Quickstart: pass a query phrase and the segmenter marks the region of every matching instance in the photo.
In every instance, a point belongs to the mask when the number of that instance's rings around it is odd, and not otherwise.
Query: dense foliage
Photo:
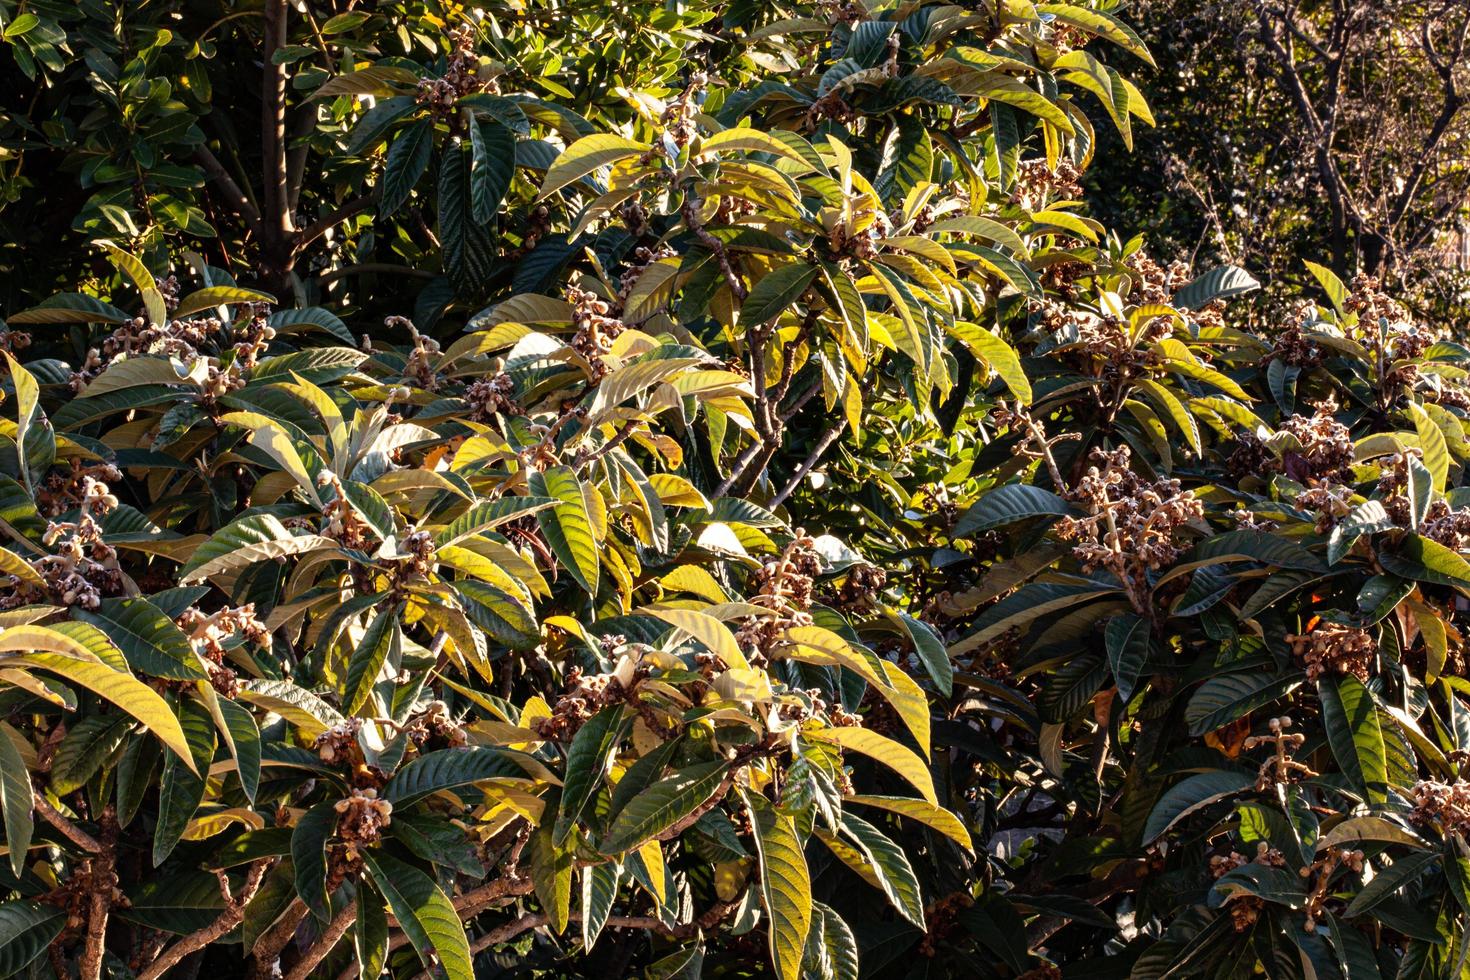
[[[10,293],[19,299],[61,278],[66,290],[13,303],[0,335],[6,380],[0,439],[0,802],[5,833],[0,976],[448,976],[1107,977],[1458,977],[1470,955],[1470,698],[1461,621],[1470,593],[1470,352],[1414,318],[1375,281],[1305,264],[1315,292],[1264,333],[1244,329],[1229,303],[1258,285],[1244,269],[1159,261],[1090,218],[1079,185],[1104,128],[1126,143],[1153,116],[1131,72],[1150,62],[1144,43],[1104,4],[630,5],[620,14],[402,3],[361,10],[269,2],[258,12],[188,4],[2,4],[13,63],[53,122],[13,113],[10,226],[64,218],[77,250],[49,259],[17,230]],[[83,173],[84,202],[35,192],[36,160]],[[259,151],[237,135],[263,122]]]

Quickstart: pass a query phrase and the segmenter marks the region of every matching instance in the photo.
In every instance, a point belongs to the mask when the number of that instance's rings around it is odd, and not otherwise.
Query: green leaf
[[[67,917],[64,909],[23,899],[0,904],[0,976],[11,977],[21,973],[44,952],[65,926]]]
[[[439,530],[435,536],[435,546],[439,548],[456,543],[481,531],[490,529],[554,505],[557,501],[549,497],[506,497],[477,503]]]
[[[1387,755],[1382,728],[1372,696],[1356,676],[1344,675],[1336,678],[1324,678],[1318,681],[1317,687],[1327,739],[1337,763],[1348,780],[1363,793],[1366,800],[1373,803],[1386,802],[1388,786]]]
[[[947,697],[953,693],[953,668],[945,643],[933,627],[903,612],[896,611],[892,614],[907,633],[913,645],[916,656],[941,694]]]
[[[622,705],[614,705],[602,709],[578,730],[567,752],[564,782],[553,842],[558,848],[564,844],[588,803],[602,785],[612,763],[613,754],[629,726],[625,719]]]
[[[134,717],[173,751],[188,756],[190,744],[180,723],[165,701],[151,688],[132,677],[100,662],[81,660],[57,653],[37,652],[18,657],[11,663],[29,665],[57,674],[94,692]]]
[[[1340,279],[1331,269],[1307,260],[1304,264],[1321,285],[1337,313],[1341,316],[1345,311],[1345,306],[1347,298],[1347,292],[1346,288]]]
[[[582,937],[584,949],[589,950],[593,948],[610,915],[617,896],[620,875],[618,864],[610,862],[582,868],[581,907]]]
[[[1143,843],[1149,844],[1185,816],[1205,806],[1225,798],[1253,791],[1256,777],[1252,774],[1222,770],[1213,770],[1190,776],[1173,786],[1160,797],[1150,814],[1144,828]]]
[[[1093,585],[1081,585],[1050,583],[1032,583],[1024,586],[985,611],[973,624],[976,632],[950,646],[950,657],[957,657],[965,654],[1012,628],[1021,626],[1071,606],[1116,594],[1119,590]]]
[[[36,306],[14,314],[7,318],[9,324],[34,325],[82,323],[103,323],[120,324],[133,318],[128,313],[90,296],[78,293],[63,293],[51,297]]]
[[[796,261],[781,266],[768,273],[754,284],[743,303],[740,312],[740,324],[748,330],[773,320],[802,295],[818,274],[819,268],[804,262]]]
[[[415,867],[398,860],[380,851],[363,851],[364,863],[402,930],[409,938],[430,976],[459,980],[473,980],[474,974],[468,941],[459,917],[451,901],[430,877]]]
[[[433,149],[433,120],[426,118],[408,125],[394,140],[387,154],[383,175],[380,182],[381,192],[378,213],[383,216],[391,215],[406,202],[428,167]]]
[[[500,204],[511,185],[515,170],[515,137],[511,130],[497,122],[478,122],[470,126],[472,149],[472,162],[469,176],[473,219],[480,224],[487,224],[495,220]]]
[[[348,665],[343,703],[348,715],[355,714],[367,701],[385,663],[399,660],[402,640],[399,618],[400,611],[396,602],[381,610],[373,619],[351,656]]]
[[[654,783],[632,800],[613,817],[609,831],[598,846],[599,852],[609,855],[623,854],[664,832],[705,804],[718,792],[727,775],[728,763],[718,761],[690,766]]]
[[[550,821],[545,821],[533,832],[530,842],[530,871],[534,888],[548,919],[548,923],[556,934],[564,932],[570,920],[571,887],[575,872],[575,856],[571,848],[558,846],[554,840],[554,827]]]
[[[1364,914],[1419,877],[1440,855],[1433,850],[1407,854],[1394,860],[1391,867],[1380,871],[1358,893],[1349,904],[1344,914],[1348,919]]]
[[[177,753],[170,753],[166,759],[160,786],[158,818],[155,829],[152,854],[153,866],[158,867],[172,852],[203,799],[206,787],[202,774],[207,772],[215,750],[215,731],[212,718],[200,704],[192,699],[183,699],[179,709],[179,721],[187,741],[193,769]]]
[[[121,649],[132,669],[151,676],[179,680],[198,680],[206,677],[187,637],[174,621],[144,598],[116,599],[104,598],[96,610],[77,609],[75,615],[81,620],[97,626]]]
[[[1185,708],[1185,720],[1190,735],[1198,737],[1227,725],[1250,712],[1273,702],[1284,696],[1301,683],[1301,674],[1293,670],[1285,676],[1265,671],[1250,671],[1214,677],[1206,681],[1194,692]]]
[[[1212,270],[1198,277],[1175,293],[1171,301],[1172,305],[1187,310],[1197,310],[1218,299],[1226,299],[1258,289],[1261,285],[1256,279],[1239,267],[1227,265]]]
[[[1329,565],[1334,565],[1350,551],[1354,543],[1364,534],[1370,534],[1387,530],[1395,526],[1382,503],[1376,500],[1369,500],[1357,505],[1333,528],[1329,540],[1327,558]]]
[[[1434,489],[1442,493],[1446,488],[1451,461],[1448,447],[1443,432],[1420,404],[1410,402],[1406,410],[1413,422],[1420,441],[1424,464],[1431,474]]]
[[[814,902],[812,916],[802,960],[801,975],[812,980],[859,980],[858,942],[844,920],[831,908],[819,902]]]
[[[497,748],[480,746],[437,750],[420,756],[407,764],[392,777],[383,789],[383,797],[397,806],[404,805],[443,790],[453,789],[509,772],[506,751]]]
[[[33,808],[33,791],[28,770],[18,747],[23,736],[7,723],[0,721],[0,807],[3,811],[7,845],[11,867],[16,877],[20,877],[25,866],[34,829]],[[0,935],[4,926],[0,925]]]
[[[962,537],[1039,516],[1061,517],[1072,513],[1072,508],[1064,499],[1049,491],[1027,484],[1009,484],[987,492],[959,518],[952,533],[954,537]]]
[[[774,809],[764,802],[747,797],[753,818],[760,870],[761,898],[770,921],[768,933],[771,958],[777,980],[799,980],[801,964],[813,913],[810,874],[793,818]]]
[[[1470,587],[1470,562],[1455,551],[1432,539],[1416,534],[1405,535],[1397,548],[1382,548],[1378,553],[1379,561],[1386,571],[1404,578],[1465,589]]]
[[[131,728],[131,720],[121,715],[96,715],[80,719],[69,730],[56,749],[51,765],[50,788],[59,796],[64,796],[81,788],[120,746]],[[0,752],[4,751],[7,739],[0,739]]]
[[[589,595],[596,596],[600,582],[600,560],[598,544],[593,532],[591,518],[587,510],[581,482],[570,467],[558,464],[543,471],[531,471],[528,475],[528,484],[532,495],[557,500],[552,508],[538,512],[538,521],[552,551],[566,569]]]
[[[1148,658],[1151,632],[1148,620],[1130,613],[1125,613],[1110,620],[1105,631],[1105,644],[1109,664],[1118,688],[1119,695],[1125,703],[1131,698],[1139,677]]]
[[[328,888],[328,860],[326,848],[329,839],[335,834],[338,818],[334,800],[327,800],[313,806],[303,814],[294,827],[290,842],[291,861],[294,867],[296,892],[310,911],[323,923],[332,918]]]
[[[360,968],[359,975],[366,977],[378,977],[382,975],[388,957],[389,930],[385,908],[386,901],[367,881],[359,883],[360,895],[357,910],[356,927],[353,934],[354,952]]]
[[[908,921],[921,928],[925,928],[924,905],[920,885],[902,848],[871,824],[848,812],[843,812],[841,819],[841,829],[858,847],[866,858],[883,891],[893,906]]]

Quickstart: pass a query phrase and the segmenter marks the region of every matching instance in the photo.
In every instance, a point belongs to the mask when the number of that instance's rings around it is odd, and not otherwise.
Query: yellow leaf
[[[883,764],[901,776],[917,789],[925,800],[937,806],[938,802],[929,770],[921,758],[903,745],[872,730],[856,727],[836,727],[810,730],[806,734],[811,738],[836,744],[845,750],[857,752]]]
[[[856,795],[844,798],[844,804],[855,803],[882,809],[916,821],[930,827],[954,841],[969,852],[973,850],[971,835],[962,822],[949,810],[926,801],[901,797],[870,795]]]
[[[654,616],[694,637],[719,656],[731,668],[740,669],[749,668],[749,663],[741,652],[733,634],[726,625],[708,614],[692,610],[647,606],[638,611]]]
[[[150,687],[128,674],[117,671],[95,659],[81,659],[67,654],[36,651],[7,660],[7,664],[32,666],[52,672],[68,680],[86,687],[134,717],[178,755],[185,765],[197,773],[189,746],[179,722],[166,702]],[[9,639],[9,630],[2,639]]]

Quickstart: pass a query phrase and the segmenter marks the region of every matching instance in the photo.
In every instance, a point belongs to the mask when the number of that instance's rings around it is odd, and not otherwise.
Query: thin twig
[[[226,907],[212,924],[185,937],[166,950],[145,970],[138,975],[137,980],[157,980],[188,956],[215,942],[240,924],[246,904],[252,899],[273,860],[258,861],[252,866],[239,896],[231,895],[227,878],[223,872],[217,872],[220,882],[220,888],[226,902]]]
[[[767,505],[771,508],[778,507],[796,490],[802,481],[811,471],[828,448],[841,437],[847,426],[847,419],[844,417],[839,420],[838,424],[830,429],[821,437],[787,484]]]
[[[306,980],[319,963],[327,956],[346,932],[355,923],[358,906],[358,900],[351,901],[334,917],[321,935],[286,976],[286,980]]]
[[[103,844],[80,828],[57,810],[41,795],[37,793],[34,796],[34,809],[44,819],[80,848],[94,854],[101,854],[105,849]]]

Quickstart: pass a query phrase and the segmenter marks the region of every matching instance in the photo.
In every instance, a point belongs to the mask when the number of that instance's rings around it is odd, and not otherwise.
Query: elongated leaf
[[[19,878],[25,865],[34,829],[32,810],[33,804],[33,791],[28,770],[17,746],[22,736],[7,723],[0,722],[0,806],[3,810],[7,845],[12,872]],[[4,906],[0,906],[0,962],[4,956]]]
[[[1064,517],[1073,511],[1070,505],[1059,496],[1041,488],[1025,484],[1009,484],[987,492],[960,517],[953,530],[954,537],[963,537],[1038,516]]]
[[[290,852],[295,874],[295,890],[309,910],[322,922],[330,921],[331,916],[327,877],[328,871],[327,842],[335,834],[338,818],[334,800],[326,800],[312,807],[299,819],[292,833],[290,844]]]
[[[579,480],[570,467],[558,465],[541,472],[533,471],[527,476],[532,495],[557,500],[551,508],[538,512],[538,520],[549,545],[565,568],[590,595],[596,595],[600,584],[600,560],[597,542]]]
[[[1125,702],[1131,698],[1135,686],[1148,657],[1150,641],[1150,626],[1148,620],[1136,615],[1126,613],[1110,620],[1105,632],[1105,643],[1109,664],[1117,686],[1119,695]]]
[[[363,851],[364,862],[378,889],[385,898],[400,927],[408,937],[429,975],[454,980],[473,980],[474,974],[467,937],[453,904],[428,875],[416,868],[379,851]]]
[[[918,927],[925,927],[924,906],[920,885],[903,850],[875,827],[853,814],[843,812],[841,829],[862,851],[886,896],[903,917]]]
[[[414,188],[427,169],[433,150],[433,119],[423,119],[409,125],[395,138],[387,154],[381,184],[382,191],[378,209],[381,215],[392,214],[407,201]]]
[[[191,768],[194,764],[183,728],[166,702],[151,688],[132,677],[100,662],[90,662],[55,653],[37,652],[15,658],[12,663],[40,668],[88,688],[134,717],[175,753],[183,757],[185,768]]]
[[[768,932],[771,959],[778,980],[798,980],[813,909],[810,874],[793,819],[766,805],[751,805],[761,872],[761,898],[770,920]]]
[[[469,747],[457,749],[444,749],[428,753],[413,760],[397,772],[384,788],[383,796],[397,806],[406,804],[443,790],[453,789],[508,772],[506,753],[501,749],[490,747]]]
[[[582,137],[570,146],[555,160],[546,172],[537,200],[546,198],[556,191],[604,166],[644,153],[650,149],[649,145],[606,133]]]
[[[194,314],[220,306],[250,303],[276,304],[276,298],[268,293],[232,286],[211,286],[191,293],[180,300],[179,306],[173,312],[173,317],[182,319]]]
[[[803,262],[794,262],[779,267],[756,282],[746,298],[740,312],[740,323],[749,328],[771,321],[798,299],[815,278],[819,271],[816,267]]]
[[[633,799],[613,817],[607,834],[598,846],[600,852],[610,855],[626,853],[662,833],[709,801],[720,788],[727,774],[728,766],[723,762],[712,762],[691,766],[654,783]]]
[[[0,903],[0,976],[10,977],[20,973],[47,949],[67,923],[64,909],[27,900]]]
[[[212,719],[203,707],[191,699],[186,699],[180,704],[179,720],[188,743],[188,756],[184,758],[172,752],[165,761],[159,792],[158,820],[154,835],[152,856],[154,868],[159,866],[175,848],[202,801],[206,787],[204,778],[199,774],[207,772],[215,750],[215,731]]]
[[[1255,785],[1255,775],[1232,771],[1216,770],[1193,775],[1174,785],[1160,797],[1149,816],[1144,828],[1143,841],[1148,844],[1187,815],[1209,804],[1234,795],[1250,791]]]
[[[1172,298],[1172,305],[1188,310],[1197,310],[1217,299],[1225,299],[1258,289],[1261,284],[1244,270],[1234,266],[1226,265],[1212,270],[1200,276],[1179,290]]]
[[[1200,736],[1225,726],[1239,718],[1282,697],[1301,683],[1300,674],[1294,671],[1285,676],[1263,671],[1227,674],[1209,679],[1194,692],[1185,708],[1185,719],[1191,736]]]
[[[567,753],[566,772],[555,829],[553,844],[558,847],[563,845],[588,803],[604,781],[612,761],[612,756],[627,727],[621,704],[601,709],[578,730]]]
[[[497,122],[478,122],[471,125],[472,159],[470,174],[470,184],[473,220],[481,224],[487,224],[494,221],[501,202],[510,187],[515,167],[515,137],[511,130]]]
[[[187,637],[175,623],[147,600],[142,598],[120,599],[106,598],[94,611],[79,609],[76,614],[81,620],[97,626],[121,649],[133,669],[152,676],[183,680],[203,679],[205,675]]]
[[[1333,754],[1344,774],[1364,795],[1369,801],[1381,803],[1386,800],[1388,785],[1387,753],[1378,715],[1372,696],[1358,679],[1350,674],[1335,678],[1324,678],[1318,681],[1317,687],[1327,738]]]
[[[402,642],[398,608],[396,604],[383,609],[372,620],[349,660],[344,695],[344,704],[349,714],[355,714],[367,700],[385,663],[398,658]]]
[[[546,912],[551,928],[558,934],[564,932],[570,920],[571,889],[575,871],[574,855],[571,849],[558,846],[554,840],[554,826],[547,820],[533,832],[530,844],[530,871],[536,894]]]

